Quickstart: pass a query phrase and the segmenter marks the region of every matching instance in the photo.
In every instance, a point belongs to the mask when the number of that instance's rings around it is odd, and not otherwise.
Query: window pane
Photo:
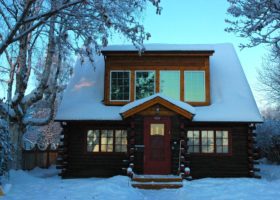
[[[185,98],[184,96],[185,101],[194,102],[204,102],[205,100],[205,72],[203,71],[185,71],[184,74],[184,87]]]
[[[111,81],[110,92],[110,96],[111,100],[116,101],[129,101],[130,79],[130,72],[124,71],[126,72],[116,71],[111,71]]]
[[[223,146],[223,153],[228,153],[228,146]]]
[[[113,144],[108,144],[107,147],[107,152],[113,152]]]
[[[100,135],[99,130],[89,130],[87,133],[87,151],[92,152],[98,152],[99,150],[99,139]]]
[[[222,138],[222,131],[216,131],[216,138]]]
[[[193,152],[195,153],[199,153],[200,152],[199,147],[200,146],[194,146],[194,151]]]
[[[222,153],[223,151],[223,150],[222,146],[217,146],[216,149],[217,154],[218,153]]]
[[[216,141],[216,145],[222,145],[222,139],[221,138],[217,138]]]
[[[164,133],[164,124],[153,124],[149,125],[151,126],[150,134],[153,135],[162,135],[163,137]]]
[[[223,131],[223,138],[228,138],[228,131]]]
[[[188,151],[189,153],[193,153],[194,151],[194,146],[189,146]]]
[[[180,71],[160,71],[160,93],[161,93],[174,99],[179,100],[180,100]]]
[[[136,71],[135,82],[135,98],[138,99],[139,99],[153,95],[155,92],[155,72],[153,71],[145,71],[147,72],[141,71]]]

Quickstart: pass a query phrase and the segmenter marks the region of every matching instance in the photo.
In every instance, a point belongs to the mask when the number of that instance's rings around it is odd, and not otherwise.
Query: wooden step
[[[181,188],[183,185],[183,183],[177,182],[141,182],[143,183],[137,182],[132,182],[132,186],[136,188],[143,189],[174,189]]]
[[[172,189],[179,188],[183,186],[182,178],[181,176],[169,175],[134,175],[132,179],[132,186],[137,188],[144,189],[159,189],[168,188]]]
[[[178,176],[170,177],[163,177],[165,176],[159,177],[161,176],[157,177],[145,177],[147,176],[143,177],[139,177],[135,176],[137,177],[134,176],[132,179],[132,181],[137,182],[182,182],[182,178]]]

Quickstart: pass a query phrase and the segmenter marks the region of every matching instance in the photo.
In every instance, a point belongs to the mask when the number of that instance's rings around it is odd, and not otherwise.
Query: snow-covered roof
[[[162,94],[158,93],[155,94],[148,97],[137,100],[127,104],[121,107],[120,112],[120,113],[124,113],[130,110],[143,104],[144,103],[156,98],[159,97],[178,107],[192,114],[195,114],[195,108],[190,105],[187,103],[177,100],[175,100]]]
[[[215,49],[210,45],[205,45],[199,44],[193,45],[187,44],[189,45],[183,44],[175,44],[177,45],[171,44],[148,44],[146,45],[145,46],[145,51],[169,51],[167,52],[174,51],[204,51],[202,52],[209,51],[214,51]],[[102,49],[102,51],[108,52],[121,51],[139,51],[132,45],[112,45]]]
[[[210,58],[210,82],[211,105],[207,106],[201,106],[195,107],[195,115],[192,121],[199,122],[262,122],[262,118],[260,114],[248,83],[243,70],[233,46],[230,44],[193,45],[183,45],[147,44],[145,49],[162,50],[197,50],[214,50],[215,52]],[[95,61],[96,71],[91,63],[87,60],[83,65],[78,61],[75,68],[73,77],[64,93],[63,98],[57,113],[56,120],[122,120],[120,113],[122,108],[119,106],[107,106],[103,104],[104,94],[104,60],[103,56],[96,56]],[[124,45],[120,46],[110,46],[104,50],[118,50],[122,49],[126,51],[135,48],[130,45]]]

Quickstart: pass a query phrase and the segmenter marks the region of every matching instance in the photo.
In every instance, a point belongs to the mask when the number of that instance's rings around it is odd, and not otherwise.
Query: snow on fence
[[[44,168],[48,168],[49,166],[54,164],[56,163],[57,153],[57,149],[52,148],[52,146],[50,145],[43,149],[38,147],[37,143],[32,149],[29,149],[27,150],[23,148],[23,169],[26,170],[30,170],[36,167]]]

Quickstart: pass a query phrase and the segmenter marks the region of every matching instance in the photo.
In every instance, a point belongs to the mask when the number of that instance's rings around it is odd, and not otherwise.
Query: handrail
[[[184,140],[180,140],[179,147],[179,160],[178,171],[180,171],[181,164],[181,160],[182,150],[181,152],[182,146],[182,142],[184,142]]]

